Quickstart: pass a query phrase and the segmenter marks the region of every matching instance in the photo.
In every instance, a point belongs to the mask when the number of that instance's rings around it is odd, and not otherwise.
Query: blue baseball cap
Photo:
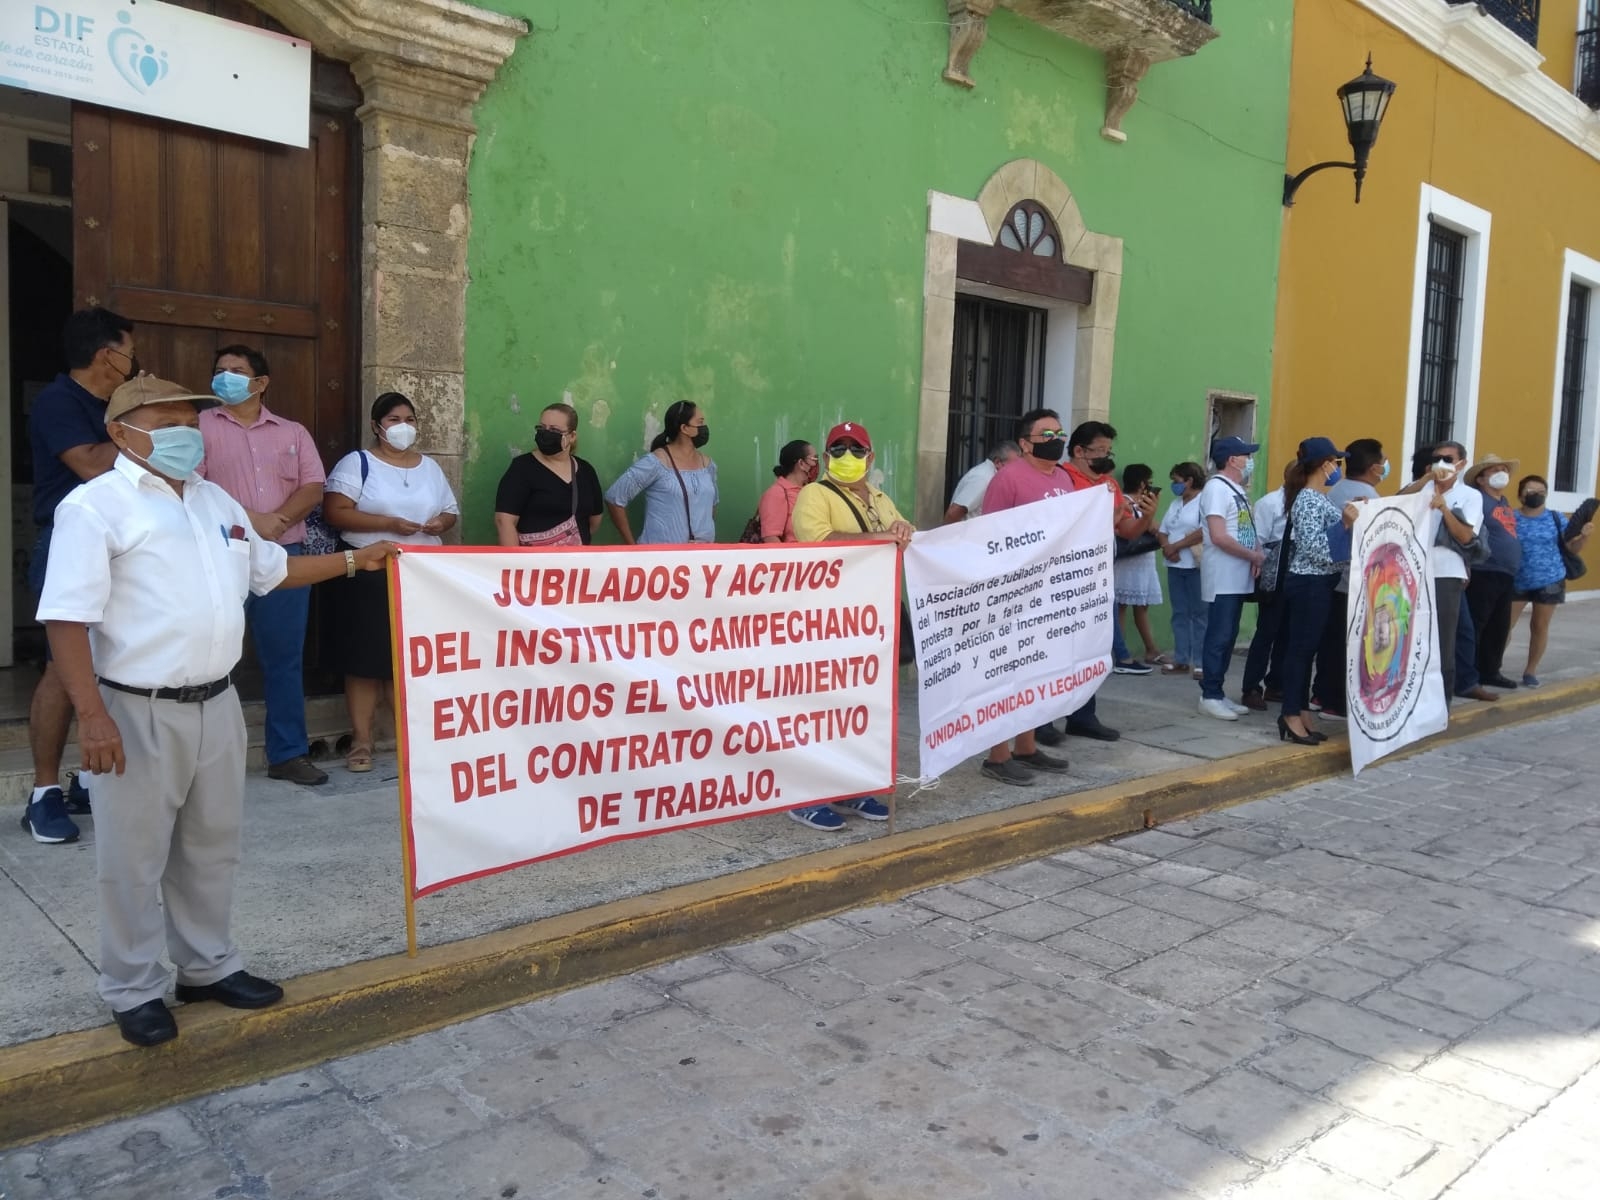
[[[1232,457],[1255,454],[1259,449],[1259,444],[1249,443],[1236,436],[1229,436],[1214,440],[1211,447],[1211,458],[1214,463],[1220,466]]]
[[[1313,437],[1305,440],[1300,444],[1298,457],[1301,462],[1314,462],[1331,457],[1342,459],[1346,457],[1345,451],[1337,447],[1331,439],[1324,437]]]

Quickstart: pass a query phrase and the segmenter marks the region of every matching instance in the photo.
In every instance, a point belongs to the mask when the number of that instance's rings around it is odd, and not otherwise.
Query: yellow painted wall
[[[1558,319],[1566,248],[1600,260],[1600,163],[1487,89],[1453,69],[1351,0],[1301,0],[1296,10],[1293,46],[1288,170],[1292,173],[1320,160],[1349,158],[1349,149],[1334,89],[1357,74],[1370,50],[1375,71],[1399,85],[1370,163],[1362,204],[1353,205],[1351,173],[1331,170],[1310,179],[1284,217],[1268,472],[1274,478],[1305,436],[1377,437],[1386,445],[1397,479],[1409,466],[1401,460],[1421,184],[1429,183],[1492,214],[1477,431],[1465,440],[1473,451],[1520,457],[1525,472],[1547,474],[1558,354]],[[1543,43],[1576,30],[1576,0],[1547,0]]]
[[[1576,56],[1576,33],[1579,27],[1579,15],[1584,0],[1542,0],[1538,48],[1545,59],[1540,69],[1564,87],[1571,88],[1574,84]]]

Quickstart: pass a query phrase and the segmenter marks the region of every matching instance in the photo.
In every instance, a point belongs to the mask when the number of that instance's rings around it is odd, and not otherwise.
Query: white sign
[[[1430,556],[1432,488],[1420,494],[1363,502],[1353,530],[1346,655],[1346,674],[1352,766],[1355,774],[1375,760],[1447,727],[1448,713],[1442,680],[1440,653],[1453,653],[1454,647],[1439,647]]]
[[[414,894],[606,842],[889,791],[894,788],[898,570],[896,549],[884,543],[496,551],[409,547],[396,566],[395,623],[404,750],[403,805],[410,832]]]
[[[1112,497],[1108,488],[1094,487],[917,534],[905,553],[906,587],[918,658],[921,776],[937,776],[975,754],[1081,707],[1091,698],[1110,669],[1114,596],[1112,573]]]
[[[152,0],[58,0],[54,4],[9,0],[0,7],[0,84],[303,147],[309,145],[311,48],[307,42]]]

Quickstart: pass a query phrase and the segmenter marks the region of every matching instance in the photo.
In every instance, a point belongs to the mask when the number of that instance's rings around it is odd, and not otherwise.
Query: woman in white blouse
[[[1157,534],[1167,566],[1168,588],[1171,603],[1174,646],[1173,662],[1163,667],[1164,674],[1186,674],[1199,671],[1206,628],[1207,607],[1202,600],[1199,565],[1195,554],[1203,539],[1199,500],[1206,481],[1205,473],[1198,463],[1185,462],[1174,465],[1169,473],[1172,499]]]
[[[328,475],[323,508],[327,524],[340,531],[341,543],[356,549],[383,540],[412,545],[439,545],[443,533],[455,525],[460,508],[439,465],[413,448],[418,436],[416,412],[408,397],[395,391],[378,396],[371,409],[371,428],[376,442],[371,450],[357,450],[343,457]],[[352,743],[345,761],[349,771],[364,772],[372,770],[375,714],[380,698],[393,704],[393,665],[386,572],[363,572],[335,583],[329,636],[334,668],[344,672],[347,707],[352,726]]]

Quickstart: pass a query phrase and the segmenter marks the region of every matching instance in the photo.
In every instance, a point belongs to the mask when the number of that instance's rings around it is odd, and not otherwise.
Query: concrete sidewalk
[[[328,786],[307,790],[253,775],[248,784],[245,848],[235,907],[235,928],[252,970],[281,980],[405,951],[395,762],[386,755],[371,775],[351,775],[336,766]],[[825,835],[774,815],[621,843],[456,887],[418,903],[420,942],[435,945],[883,835],[884,828],[852,820],[843,834]],[[1072,738],[1063,748],[1074,764],[1069,776],[1044,776],[1027,788],[993,786],[969,762],[924,791],[905,784],[898,791],[898,829],[920,829],[1008,807],[1182,769],[1277,745],[1270,713],[1227,724],[1197,714],[1194,682],[1156,676],[1111,677],[1101,693],[1101,717],[1125,735],[1114,745]],[[0,960],[9,964],[0,998],[0,1045],[107,1024],[109,1017],[94,992],[96,941],[93,824],[85,819],[83,840],[66,848],[34,845],[12,819],[0,826]],[[1600,606],[1579,602],[1559,613],[1543,677],[1550,682],[1600,675]],[[914,685],[902,685],[900,771],[915,774],[917,728]],[[1520,668],[1525,631],[1517,632],[1507,662]],[[1241,663],[1237,660],[1229,683],[1236,688]]]
[[[1495,733],[1155,830],[1026,862],[467,1021],[363,1053],[0,1155],[0,1193],[21,1200],[170,1200],[242,1195],[257,1200],[550,1200],[729,1197],[741,1200],[1006,1200],[1028,1196],[1106,1200],[1590,1200],[1600,1168],[1593,1118],[1600,1099],[1600,814],[1591,781],[1600,764],[1593,708]]]

